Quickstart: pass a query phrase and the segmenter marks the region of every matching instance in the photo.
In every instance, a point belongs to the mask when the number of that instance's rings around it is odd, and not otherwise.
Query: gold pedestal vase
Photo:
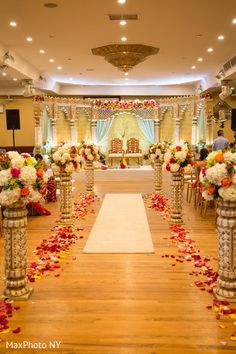
[[[73,223],[72,218],[72,188],[71,173],[63,172],[61,172],[60,175],[60,223],[66,225],[70,225]]]
[[[4,217],[3,222],[4,238],[5,260],[5,287],[3,296],[15,300],[27,300],[29,297],[32,291],[27,284],[27,259],[26,255],[27,251],[26,242],[27,210],[23,203],[19,201],[8,207],[3,211]]]
[[[216,298],[221,299],[226,299],[232,302],[236,302],[236,201],[229,201],[219,198],[217,212],[218,216],[217,220],[218,242],[218,256],[219,260],[218,269],[219,276],[218,281],[218,285],[214,289],[214,294]]]
[[[156,193],[160,193],[162,188],[162,164],[159,158],[156,158],[154,161],[154,192]]]
[[[94,193],[94,170],[93,163],[94,162],[86,160],[86,193]]]
[[[182,216],[183,196],[183,174],[179,172],[170,172],[172,173],[171,192],[171,223],[175,223],[179,224],[183,223]]]

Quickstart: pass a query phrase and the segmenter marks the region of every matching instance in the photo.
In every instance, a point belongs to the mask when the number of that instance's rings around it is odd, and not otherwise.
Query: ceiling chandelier
[[[154,47],[141,44],[113,44],[91,49],[94,55],[103,56],[109,63],[116,67],[123,72],[127,72],[133,68],[133,67],[142,62],[148,57],[155,54],[159,53],[159,48]]]

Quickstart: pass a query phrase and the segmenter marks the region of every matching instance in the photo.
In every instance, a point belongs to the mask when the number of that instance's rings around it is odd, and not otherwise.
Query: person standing
[[[229,144],[229,140],[225,138],[224,139],[224,134],[223,130],[219,129],[217,133],[218,137],[214,140],[212,148],[213,152],[214,151],[222,150],[223,151],[227,148]]]

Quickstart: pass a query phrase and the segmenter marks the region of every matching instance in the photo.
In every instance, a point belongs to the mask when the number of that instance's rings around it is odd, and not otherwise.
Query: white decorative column
[[[179,145],[180,143],[180,127],[181,119],[177,117],[175,117],[175,122],[174,137],[174,143],[175,145]]]
[[[77,143],[78,138],[77,136],[77,132],[75,124],[75,121],[74,120],[70,120],[69,122],[70,128],[70,141],[71,145],[76,145]]]
[[[35,103],[33,107],[35,123],[35,153],[40,153],[40,149],[42,145],[42,130],[40,124],[40,115],[39,104],[37,103]]]
[[[52,118],[51,119],[51,140],[52,140],[51,142],[53,147],[57,146],[57,132],[56,123],[56,119]]]
[[[195,155],[196,151],[197,143],[197,136],[198,120],[198,116],[193,116],[192,119],[192,128],[191,145],[191,149],[194,155]]]
[[[91,139],[93,144],[96,144],[97,142],[96,131],[97,121],[93,119],[91,122]]]
[[[154,132],[155,142],[158,143],[160,142],[160,120],[156,120],[155,118],[154,123]]]
[[[207,119],[207,138],[206,143],[208,148],[212,148],[211,147],[213,143],[213,121],[212,116],[208,116]]]

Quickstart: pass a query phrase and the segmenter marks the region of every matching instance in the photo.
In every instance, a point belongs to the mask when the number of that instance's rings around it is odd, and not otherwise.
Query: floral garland
[[[100,159],[100,153],[98,149],[94,144],[90,144],[82,143],[82,145],[79,149],[79,154],[81,157],[82,161],[99,161]]]
[[[193,157],[188,148],[187,145],[182,146],[178,145],[177,146],[171,145],[168,149],[164,155],[164,167],[167,171],[174,172],[184,172],[186,167],[189,165],[193,165]]]
[[[150,145],[149,150],[149,155],[151,160],[158,158],[163,161],[164,154],[165,154],[167,150],[169,145],[164,142]]]
[[[51,156],[51,167],[54,172],[68,172],[66,173],[78,172],[80,168],[80,163],[81,159],[75,146],[67,146],[63,145],[58,148]]]
[[[236,200],[236,175],[235,171],[236,161],[236,153],[229,152],[224,153],[220,150],[211,152],[206,159],[207,161],[206,168],[201,169],[200,177],[200,181],[203,186],[203,190],[202,194],[205,200],[212,200],[220,196],[224,199],[233,201]]]
[[[116,100],[111,100],[113,101],[107,100],[102,100],[96,99],[98,100],[93,101],[93,107],[97,109],[112,110],[125,110],[146,109],[152,109],[157,107],[160,105],[154,99],[141,101],[140,100],[136,100],[132,101],[132,100],[127,101],[123,100],[122,101]]]
[[[0,156],[0,205],[5,206],[9,206],[19,201],[23,202],[25,205],[31,202],[37,202],[41,200],[42,196],[46,194],[46,190],[47,176],[43,169],[40,166],[36,159],[25,153],[20,154],[15,151],[10,151],[4,155]]]

